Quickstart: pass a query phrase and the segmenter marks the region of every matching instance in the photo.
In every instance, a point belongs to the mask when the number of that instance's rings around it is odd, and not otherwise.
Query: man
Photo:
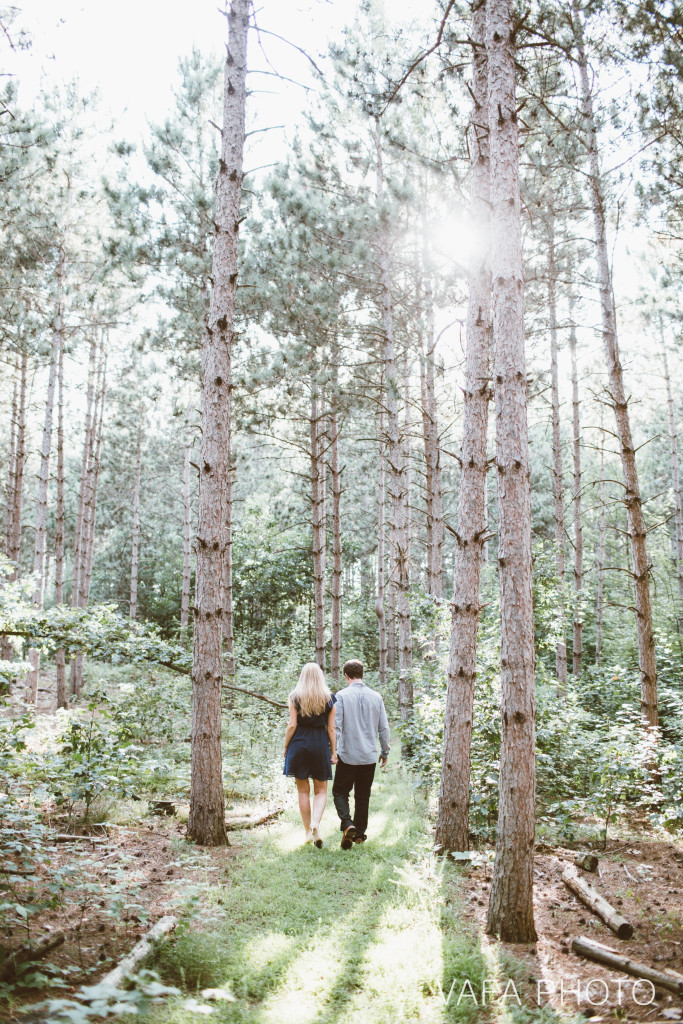
[[[380,747],[379,763],[382,768],[386,765],[390,747],[390,732],[384,703],[380,694],[366,686],[363,680],[364,666],[357,659],[344,663],[343,672],[348,689],[336,693],[336,726],[337,752],[333,791],[334,804],[340,819],[342,832],[341,847],[345,850],[365,841],[370,796],[377,760],[377,740],[379,735]],[[352,788],[354,792],[354,816],[351,816],[349,799]]]

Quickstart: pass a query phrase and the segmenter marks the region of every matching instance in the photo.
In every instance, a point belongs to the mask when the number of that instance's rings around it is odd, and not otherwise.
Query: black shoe
[[[355,844],[361,844],[365,842],[368,836],[364,835],[356,835],[353,840]]]
[[[341,849],[347,850],[352,848],[356,835],[356,830],[354,825],[350,825],[344,830],[341,842]]]

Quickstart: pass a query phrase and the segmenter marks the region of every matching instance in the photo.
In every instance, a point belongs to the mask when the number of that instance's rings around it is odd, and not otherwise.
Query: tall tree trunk
[[[226,508],[227,512],[225,526],[225,555],[223,563],[223,654],[224,674],[227,679],[234,679],[235,673],[233,583],[233,501],[234,467],[232,456],[232,446],[230,433],[228,448],[228,474],[226,482]],[[227,690],[226,703],[228,707],[232,707],[232,692]]]
[[[560,629],[561,633],[556,645],[556,674],[559,684],[559,693],[565,693],[567,678],[567,661],[565,599],[564,591],[566,571],[564,507],[559,389],[557,319],[557,271],[555,255],[555,243],[554,218],[550,210],[548,226],[548,301],[551,365],[552,450],[554,529],[556,573],[560,593],[559,602]]]
[[[483,249],[470,257],[461,472],[458,501],[458,528],[455,535],[453,596],[444,733],[444,745],[436,836],[436,842],[446,850],[467,850],[469,845],[470,759],[476,668],[477,638],[480,609],[480,575],[486,524],[487,430],[490,393],[489,378],[489,354],[491,323],[491,275],[488,251]],[[487,57],[484,43],[486,31],[486,4],[473,6],[472,23],[472,105],[468,135],[471,166],[470,184],[472,216],[485,236],[490,218],[489,142],[486,126],[488,106]]]
[[[188,836],[203,845],[221,845],[226,842],[221,745],[222,636],[224,587],[223,583],[229,491],[228,476],[230,469],[231,360],[238,267],[238,241],[245,132],[246,70],[249,0],[233,0],[228,14],[229,36],[225,67],[221,154],[216,190],[215,229],[212,276],[213,284],[208,324],[202,347],[201,433],[194,625],[194,653],[192,679],[191,785]]]
[[[90,342],[88,370],[86,410],[83,449],[81,464],[79,494],[74,549],[72,594],[71,601],[73,607],[81,607],[81,579],[85,541],[85,521],[86,499],[90,486],[95,420],[94,410],[96,375],[97,344],[94,336]],[[82,687],[82,676],[83,654],[77,654],[70,662],[70,693],[75,696],[79,695]]]
[[[604,434],[601,429],[600,460],[599,503],[598,547],[596,564],[597,580],[596,611],[596,666],[601,664],[603,624],[604,592],[605,551],[606,543],[606,498],[605,464],[604,447],[605,441]],[[601,413],[601,428],[602,426],[602,411]]]
[[[106,393],[106,374],[107,358],[103,340],[102,346],[100,370],[99,407],[95,428],[90,501],[87,519],[87,530],[85,538],[81,579],[81,607],[88,607],[92,579],[97,503],[103,432],[103,427]]]
[[[385,494],[386,490],[385,485],[384,427],[385,415],[382,409],[379,420],[379,461],[378,484],[378,534],[377,557],[377,594],[375,606],[375,611],[378,621],[379,645],[379,680],[382,684],[386,683],[388,655],[387,646],[387,626],[385,608],[385,509],[386,505]]]
[[[331,599],[331,625],[332,629],[331,646],[331,677],[336,683],[340,683],[342,632],[342,546],[341,501],[342,491],[339,449],[339,434],[340,430],[338,406],[335,380],[334,384],[335,390],[331,404],[330,427],[330,466],[332,493],[332,511],[333,557]]]
[[[429,246],[427,218],[423,212],[423,259],[424,273],[423,306],[424,333],[421,338],[420,367],[421,395],[425,465],[427,524],[427,591],[437,602],[443,599],[443,544],[444,534],[443,511],[443,489],[441,468],[437,406],[435,390],[434,360],[437,341],[435,326],[431,260]]]
[[[387,554],[388,570],[385,580],[385,611],[387,646],[387,665],[390,670],[395,671],[397,663],[396,658],[396,583],[393,570],[393,561],[391,555],[391,539],[394,533],[393,522],[393,510],[391,504],[391,495],[386,481],[388,475],[385,470],[385,491],[389,491],[388,498],[387,536],[389,541]]]
[[[192,435],[189,428],[190,410],[188,404],[188,426],[185,447],[183,475],[183,498],[184,520],[183,545],[183,566],[180,629],[181,639],[185,641],[189,624],[190,595],[191,587],[191,555],[192,551],[191,542],[192,536],[190,470],[191,466]]]
[[[49,468],[51,452],[55,388],[62,337],[61,288],[60,283],[58,304],[53,333],[40,459],[36,513],[33,573],[34,577],[33,604],[36,608],[42,608],[43,603],[47,517],[47,506],[49,482]],[[40,667],[40,653],[38,649],[30,648],[28,657],[30,668],[27,676],[28,698],[31,703],[36,704],[37,700],[39,671]]]
[[[7,499],[3,545],[3,552],[7,558],[11,558],[11,550],[12,532],[14,520],[14,509],[16,497],[17,438],[18,424],[19,382],[15,375],[12,399],[10,429],[10,439],[8,457],[8,470]],[[0,661],[11,661],[13,654],[13,645],[9,637],[3,636],[0,640]],[[5,684],[0,684],[1,693]]]
[[[64,603],[63,585],[64,581],[64,483],[65,479],[63,411],[64,405],[64,346],[62,337],[59,352],[58,377],[58,414],[57,437],[57,485],[55,551],[55,603],[58,607]],[[65,667],[66,663],[64,648],[59,648],[55,655],[57,679],[57,708],[66,708],[68,704]]]
[[[326,548],[325,473],[323,415],[323,403],[319,399],[316,387],[312,384],[310,420],[311,470],[312,532],[313,582],[314,590],[316,660],[324,672],[326,669],[325,618],[325,560]]]
[[[413,702],[412,663],[412,631],[409,586],[409,536],[408,497],[406,485],[406,470],[398,410],[399,381],[395,354],[393,304],[388,243],[385,232],[382,228],[378,237],[381,273],[382,305],[382,320],[384,340],[384,376],[386,389],[389,483],[392,511],[392,532],[391,536],[392,572],[396,596],[396,612],[398,620],[398,703],[402,722],[411,718]],[[384,202],[384,182],[380,126],[377,122],[375,135],[376,151],[376,186],[377,206],[381,212]]]
[[[679,467],[678,444],[675,411],[671,385],[666,347],[662,328],[662,358],[667,396],[668,426],[669,430],[672,485],[674,501],[675,536],[676,548],[676,564],[678,603],[677,623],[679,632],[683,632],[683,508],[681,498]]]
[[[484,483],[484,524],[486,532],[484,542],[482,548],[482,563],[487,565],[489,561],[489,531],[488,527],[489,521],[488,477],[488,472],[489,460],[487,455],[486,463],[486,467]]]
[[[21,542],[21,528],[23,497],[23,484],[26,455],[26,409],[28,378],[28,354],[22,350],[20,376],[18,417],[15,456],[14,493],[12,507],[12,524],[9,539],[8,556],[13,565],[11,580],[17,579]]]
[[[524,297],[519,186],[519,151],[515,77],[515,48],[511,0],[488,0],[487,41],[489,80],[488,115],[491,177],[494,382],[499,507],[498,552],[501,615],[501,755],[496,852],[486,930],[511,943],[536,941],[533,913],[533,878],[535,815],[535,700],[530,487],[524,335]]]
[[[569,313],[570,321],[569,341],[571,360],[572,390],[573,465],[573,491],[572,498],[574,525],[574,592],[575,604],[573,616],[573,648],[572,671],[575,676],[581,672],[582,659],[583,627],[582,592],[583,586],[583,550],[582,497],[581,432],[577,356],[576,351],[577,346],[576,327],[574,320],[573,296],[570,295]]]
[[[96,376],[95,393],[95,403],[90,427],[84,490],[83,512],[81,526],[81,537],[79,550],[80,564],[78,571],[78,587],[77,606],[85,609],[88,605],[92,578],[98,486],[106,388],[106,358],[103,339]],[[83,654],[77,654],[71,663],[70,682],[71,693],[76,696],[80,696],[83,685]]]
[[[608,389],[615,415],[617,435],[619,439],[631,551],[635,601],[635,612],[641,680],[641,710],[645,725],[653,727],[658,725],[657,672],[649,577],[650,569],[647,551],[646,534],[634,446],[618,345],[617,327],[607,240],[603,185],[599,159],[596,127],[580,9],[575,1],[573,7],[580,78],[585,139],[589,158],[588,176],[594,224],[604,348],[609,380]]]
[[[403,429],[401,443],[404,472],[404,490],[405,556],[409,571],[411,555],[412,533],[412,483],[411,460],[412,456],[411,445],[410,375],[407,345],[403,355],[403,389],[404,395],[403,418]]]
[[[15,493],[17,432],[18,424],[18,397],[19,383],[15,374],[12,396],[10,426],[10,433],[8,457],[8,472],[7,497],[3,543],[3,553],[9,558],[13,517],[13,509]]]
[[[141,454],[142,448],[142,424],[139,422],[137,435],[136,454],[136,464],[133,503],[132,541],[131,560],[131,571],[129,617],[131,621],[135,621],[137,617],[138,582],[139,568],[139,536],[140,530],[139,525],[140,491],[142,460]]]

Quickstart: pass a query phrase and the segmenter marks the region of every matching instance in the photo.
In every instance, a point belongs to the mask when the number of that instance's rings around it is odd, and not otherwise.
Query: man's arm
[[[389,754],[390,746],[390,729],[383,700],[380,696],[380,710],[378,730],[381,750],[380,757],[380,763],[386,763]]]
[[[336,701],[334,706],[335,716],[336,749],[337,755],[341,745],[341,741],[343,721],[343,700],[341,694],[336,694]]]

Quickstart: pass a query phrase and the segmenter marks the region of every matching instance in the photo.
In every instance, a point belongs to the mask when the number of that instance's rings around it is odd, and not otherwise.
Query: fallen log
[[[284,808],[280,808],[256,818],[252,816],[247,816],[230,818],[226,818],[225,825],[227,831],[241,830],[256,827],[276,818],[283,813]]]
[[[591,872],[595,872],[598,867],[598,857],[593,854],[585,852],[579,852],[575,854],[574,861],[575,866],[584,870]]]
[[[0,983],[13,980],[19,967],[25,963],[42,959],[50,952],[64,943],[65,937],[63,932],[59,931],[50,935],[34,946],[27,943],[13,951],[7,951],[5,962],[0,968]]]
[[[569,866],[562,872],[562,879],[565,885],[583,902],[592,910],[622,939],[629,939],[633,934],[633,926],[621,915],[592,887],[579,876],[574,866]]]
[[[153,944],[175,928],[178,919],[171,916],[161,918],[132,949],[130,953],[120,961],[118,965],[104,976],[101,980],[101,984],[120,988],[126,974],[133,971],[136,965],[151,951]]]
[[[79,842],[90,842],[96,844],[102,844],[107,842],[107,839],[99,836],[86,835],[80,834],[57,834],[50,837],[50,841],[56,843]]]
[[[572,950],[579,955],[603,964],[621,972],[650,981],[655,986],[669,990],[683,997],[683,977],[659,971],[620,955],[613,949],[588,938],[579,937],[572,940]]]

